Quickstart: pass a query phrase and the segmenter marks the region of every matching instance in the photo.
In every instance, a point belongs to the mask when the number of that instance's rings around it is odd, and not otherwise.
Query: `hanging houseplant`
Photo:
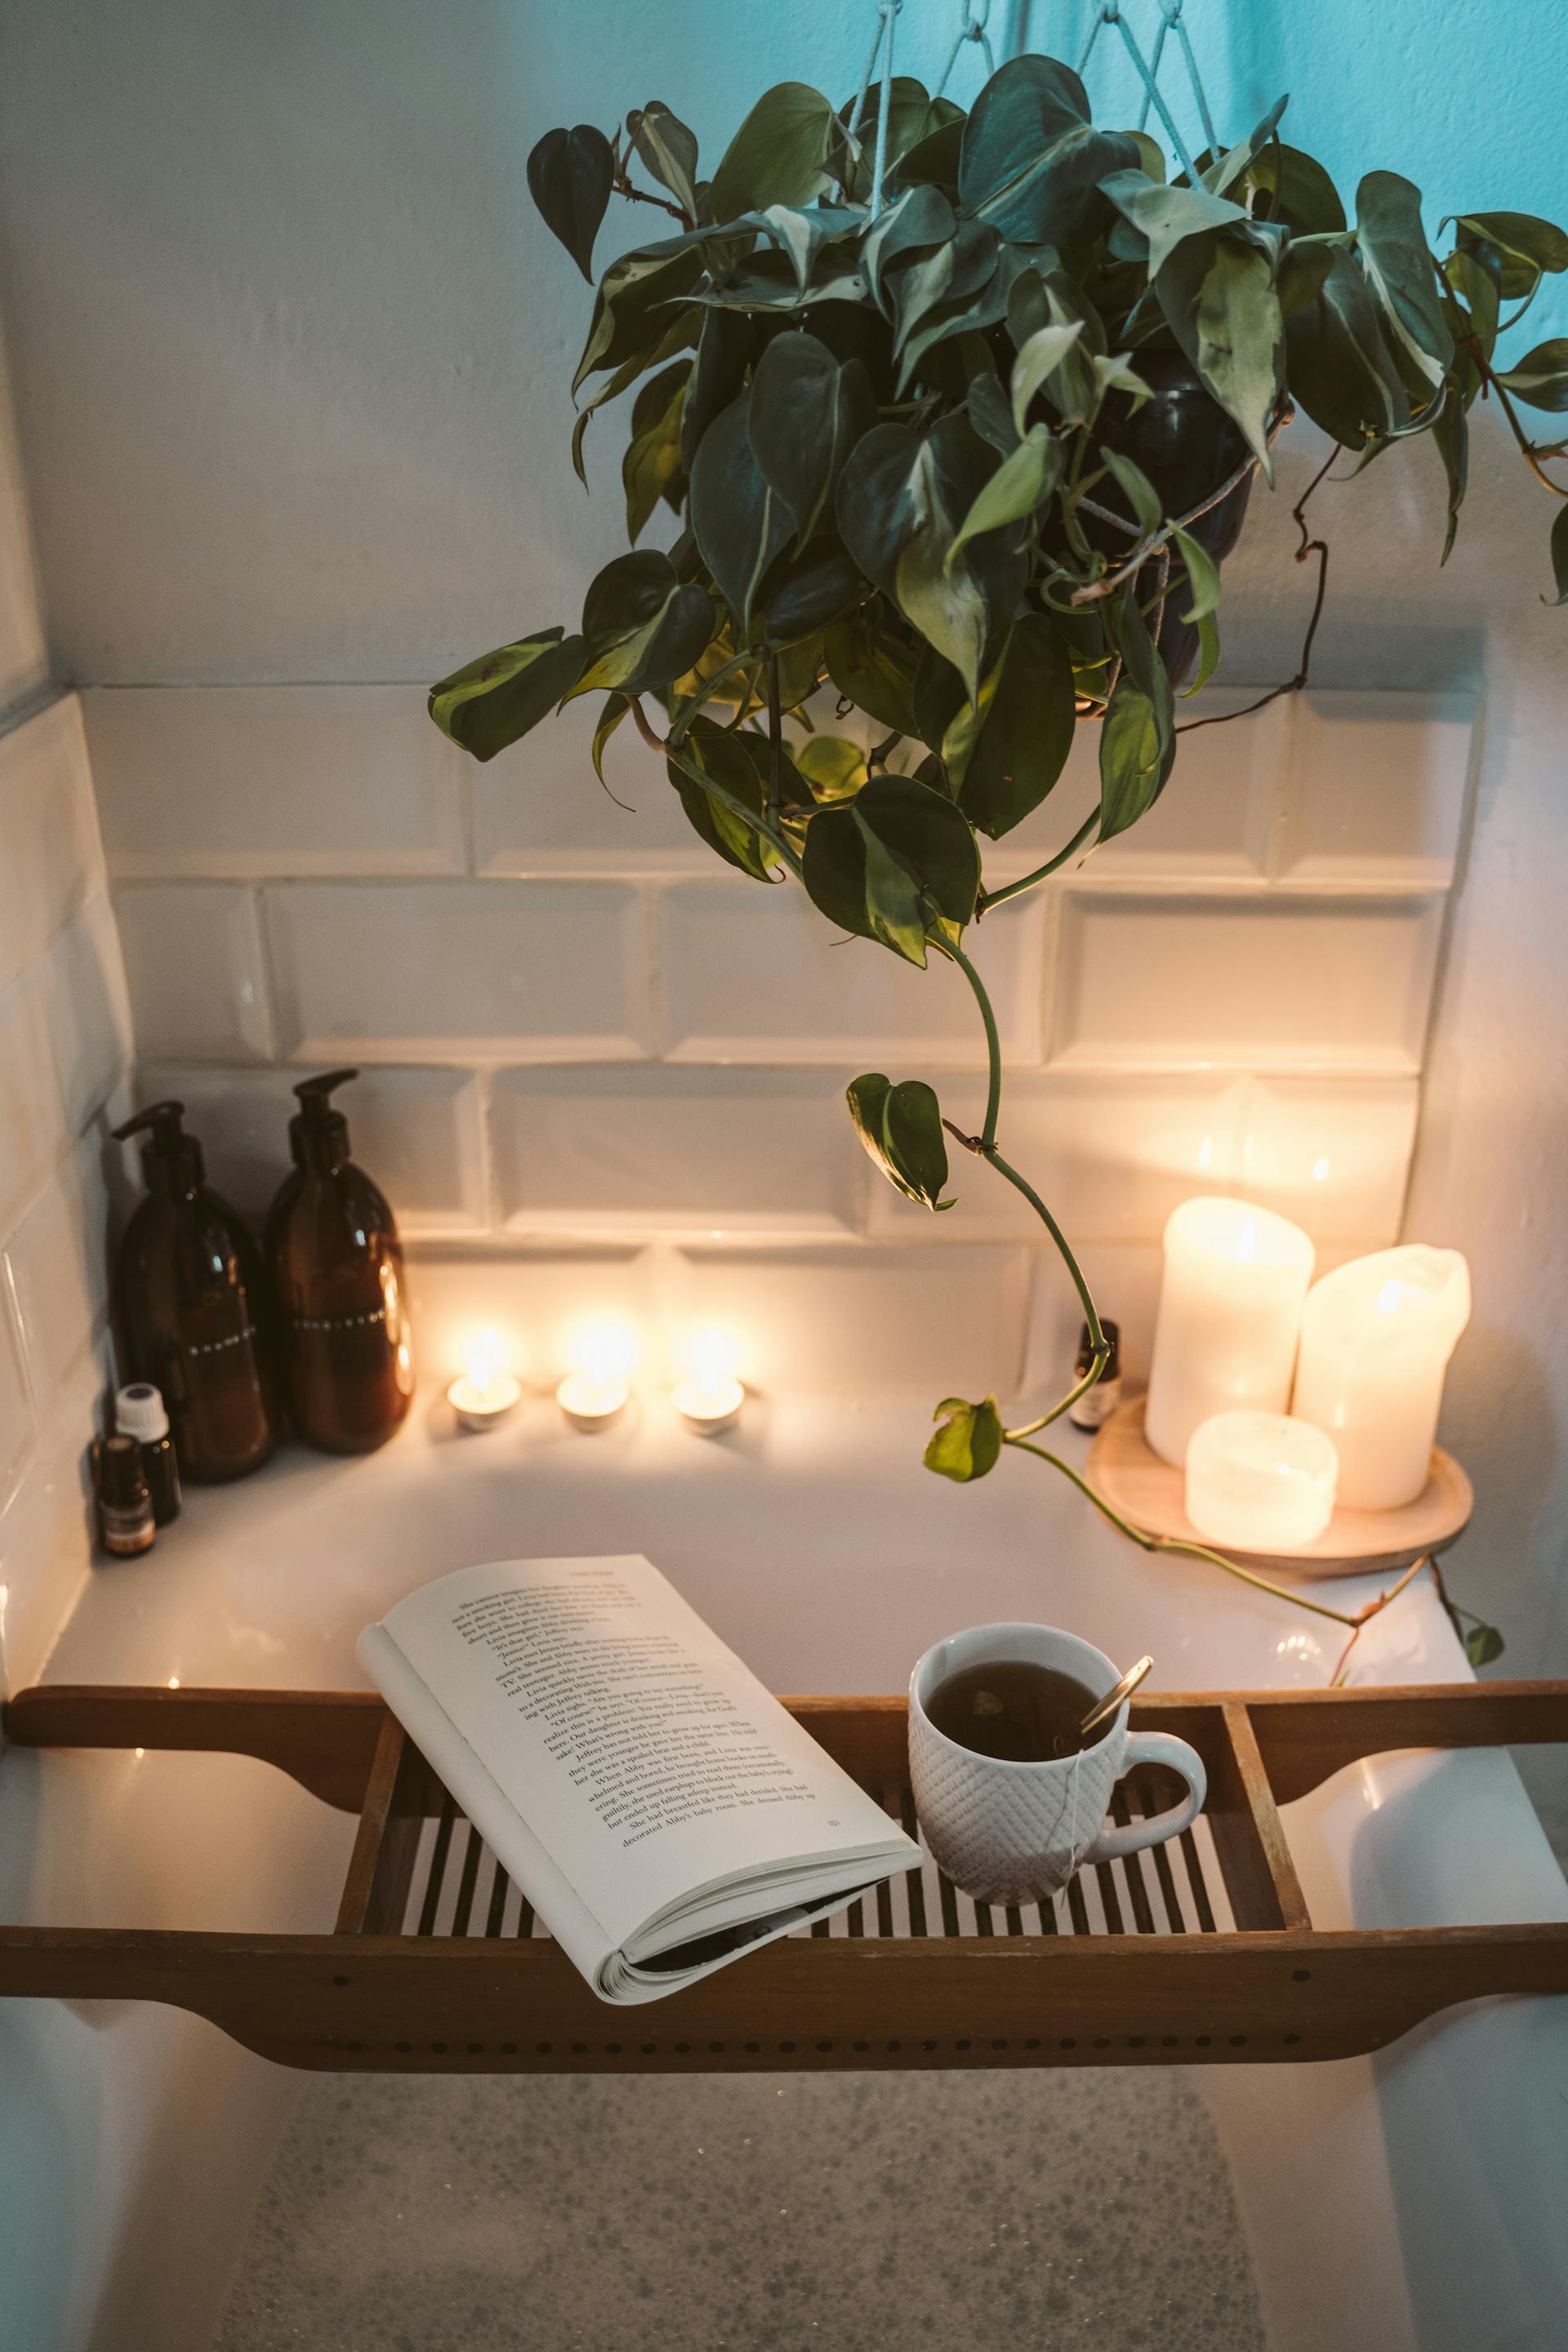
[[[1428,250],[1415,185],[1381,169],[1361,180],[1352,224],[1325,169],[1279,136],[1283,100],[1247,138],[1168,182],[1162,151],[1141,132],[1095,128],[1079,77],[1052,58],[1022,56],[990,77],[970,113],[903,78],[840,110],[804,83],[767,90],[705,181],[693,133],[660,102],[632,110],[613,139],[589,125],[548,132],[529,159],[534,201],[584,276],[612,194],[665,210],[676,231],[619,255],[600,277],[575,386],[574,466],[598,408],[637,386],[624,472],[630,551],[595,578],[577,629],[533,629],[438,683],[429,708],[449,738],[486,761],[578,695],[603,695],[592,758],[627,718],[661,754],[689,821],[717,856],[759,883],[799,883],[829,923],[922,967],[932,953],[958,964],[973,992],[986,1039],[990,1088],[982,1130],[961,1135],[923,1081],[868,1073],[847,1089],[860,1140],[893,1184],[934,1213],[950,1208],[945,1129],[1021,1192],[1049,1230],[1080,1296],[1093,1349],[1086,1377],[1046,1414],[1007,1431],[992,1399],[944,1402],[926,1464],[959,1481],[986,1474],[1007,1445],[1026,1449],[1100,1372],[1107,1351],[1089,1287],[1048,1207],[998,1149],[1002,1072],[994,1017],[963,942],[967,926],[1143,815],[1170,783],[1181,731],[1176,701],[1208,680],[1218,659],[1219,572],[1275,438],[1300,408],[1361,467],[1397,440],[1430,434],[1448,480],[1447,559],[1466,486],[1467,410],[1484,389],[1498,397],[1527,464],[1563,499],[1543,465],[1568,446],[1532,444],[1517,408],[1568,409],[1568,341],[1546,342],[1511,371],[1493,367],[1500,313],[1568,265],[1568,236],[1546,221],[1507,212],[1459,215],[1445,258]],[[1098,725],[1100,794],[1055,856],[1028,877],[987,889],[980,851],[1040,807],[1061,775],[1076,725]],[[1568,505],[1550,533],[1556,602],[1568,601]],[[1322,601],[1327,550],[1308,537],[1302,501],[1296,517],[1319,577],[1298,688]],[[636,546],[662,503],[679,524],[667,551]],[[854,740],[814,725],[829,691]],[[1471,1655],[1501,1646],[1479,1627]]]

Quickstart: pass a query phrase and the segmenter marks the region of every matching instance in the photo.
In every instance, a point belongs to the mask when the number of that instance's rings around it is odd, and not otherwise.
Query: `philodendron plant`
[[[1466,488],[1467,411],[1494,394],[1531,468],[1562,499],[1545,467],[1568,444],[1534,444],[1519,408],[1568,411],[1568,341],[1547,341],[1510,370],[1493,363],[1501,311],[1568,267],[1568,235],[1519,213],[1460,214],[1446,257],[1429,250],[1416,187],[1384,169],[1361,179],[1352,220],[1324,167],[1279,136],[1283,100],[1240,142],[1170,182],[1162,151],[1141,132],[1095,127],[1078,76],[1054,58],[1026,55],[995,72],[969,112],[903,79],[857,110],[795,82],[765,92],[705,180],[694,134],[660,101],[632,110],[612,138],[589,125],[548,132],[529,159],[534,201],[585,278],[612,195],[670,215],[674,232],[626,250],[602,272],[576,378],[575,467],[597,411],[637,387],[623,470],[630,548],[594,579],[576,630],[532,629],[437,684],[429,705],[440,728],[486,761],[577,696],[602,694],[592,759],[627,719],[661,755],[689,822],[719,857],[759,884],[800,884],[829,924],[921,967],[932,954],[958,965],[973,993],[988,1052],[989,1097],[979,1133],[960,1133],[922,1080],[866,1074],[847,1090],[854,1124],[871,1158],[910,1199],[946,1212],[949,1133],[1024,1195],[1052,1235],[1079,1295],[1092,1345],[1088,1372],[1049,1412],[1008,1430],[991,1397],[941,1405],[927,1466],[968,1481],[1017,1446],[1078,1475],[1034,1442],[1101,1372],[1108,1350],[1089,1286],[1048,1207],[999,1149],[1002,1071],[995,1021],[964,940],[972,923],[1142,817],[1170,783],[1182,727],[1176,707],[1217,665],[1220,570],[1276,436],[1303,410],[1358,470],[1396,441],[1430,433],[1448,483],[1447,558]],[[1060,777],[1076,726],[1099,727],[1099,803],[1068,814],[1065,846],[1030,876],[986,887],[981,851],[1041,806]],[[1323,595],[1327,550],[1309,536],[1300,502],[1300,554],[1319,560],[1300,687]],[[1568,602],[1568,504],[1550,533],[1556,603]],[[637,546],[665,509],[664,546]]]

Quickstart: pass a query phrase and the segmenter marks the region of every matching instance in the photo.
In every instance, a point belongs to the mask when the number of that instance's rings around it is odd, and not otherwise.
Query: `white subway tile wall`
[[[116,780],[102,806],[107,854],[117,878],[218,878],[356,875],[421,876],[464,873],[468,866],[462,795],[456,774],[465,757],[426,720],[424,692],[412,687],[303,686],[267,688],[90,688],[81,697],[93,772]]]
[[[309,1065],[363,1060],[354,1145],[400,1209],[444,1354],[487,1304],[542,1360],[563,1347],[571,1301],[637,1298],[655,1324],[721,1307],[772,1336],[773,1377],[849,1378],[842,1289],[851,1269],[889,1303],[870,1354],[884,1370],[921,1349],[902,1305],[916,1279],[942,1286],[949,1350],[1025,1363],[1021,1302],[998,1303],[1040,1229],[994,1171],[952,1146],[953,1209],[934,1219],[893,1194],[856,1146],[840,1097],[856,1069],[930,1078],[960,1128],[984,1118],[980,1025],[961,974],[936,958],[923,973],[868,941],[840,940],[789,883],[770,889],[727,872],[687,828],[658,761],[624,726],[609,746],[606,794],[592,773],[585,709],[480,768],[442,745],[407,687],[95,689],[87,719],[143,1063],[138,1087],[184,1095],[219,1183],[257,1213],[285,1163],[289,1087]],[[1318,692],[1191,735],[1169,791],[1146,824],[972,929],[969,944],[994,995],[1009,1070],[1004,1138],[1105,1274],[1130,1326],[1152,1305],[1164,1216],[1194,1190],[1248,1190],[1302,1220],[1327,1252],[1384,1245],[1398,1234],[1446,906],[1468,823],[1477,713],[1471,696]],[[1028,872],[1070,834],[1097,795],[1096,743],[1086,729],[1047,805],[986,857],[994,882]],[[1037,1275],[1056,1307],[1030,1326],[1059,1351],[1076,1308],[1052,1260]],[[37,1087],[27,1043],[40,1013],[17,1003],[20,1045],[0,1085]],[[0,1141],[0,1195],[37,1181],[24,1149]],[[1204,695],[1183,717],[1225,717],[1251,697]]]
[[[388,1060],[420,1057],[574,1060],[646,1052],[650,1022],[646,907],[637,891],[617,885],[447,882],[423,885],[302,885],[266,889],[261,900],[277,992],[277,1025],[285,1058],[351,1053]]]
[[[0,737],[0,1688],[35,1679],[89,1570],[91,1555],[86,1459],[111,1372],[107,1334],[110,1193],[121,1163],[107,1129],[128,1106],[132,1041],[127,987],[105,886],[105,868],[79,702],[66,695]]]

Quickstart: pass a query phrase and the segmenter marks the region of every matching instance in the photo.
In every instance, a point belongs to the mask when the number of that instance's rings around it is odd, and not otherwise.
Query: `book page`
[[[548,1853],[616,1945],[695,1890],[738,1872],[765,1876],[772,1865],[897,1846],[901,1833],[880,1808],[848,1779],[643,1558],[492,1563],[438,1580],[390,1612],[384,1628]]]

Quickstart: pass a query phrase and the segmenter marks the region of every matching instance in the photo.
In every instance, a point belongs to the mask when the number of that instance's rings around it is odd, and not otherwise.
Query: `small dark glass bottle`
[[[301,1107],[288,1130],[296,1166],[273,1202],[266,1230],[266,1257],[281,1322],[282,1358],[289,1412],[300,1437],[323,1451],[346,1454],[372,1451],[394,1434],[409,1411],[415,1378],[401,1248],[392,1212],[378,1187],[351,1159],[347,1121],[330,1101],[333,1089],[359,1075],[351,1068],[308,1079],[294,1087]]]
[[[183,1129],[184,1105],[168,1100],[150,1106],[114,1131],[121,1139],[148,1130],[142,1163],[148,1192],[131,1220],[120,1255],[117,1304],[132,1379],[158,1388],[167,1409],[182,1478],[188,1483],[217,1483],[246,1475],[268,1461],[276,1441],[276,1400],[260,1264],[254,1245],[237,1213],[205,1186],[201,1146]]]
[[[100,1532],[103,1549],[114,1557],[133,1557],[147,1551],[154,1542],[155,1526],[153,1507],[136,1440],[121,1433],[108,1437],[97,1450],[95,1471]]]
[[[1116,1412],[1121,1402],[1120,1326],[1113,1320],[1101,1318],[1101,1328],[1110,1350],[1099,1381],[1069,1408],[1068,1418],[1079,1428],[1096,1431]],[[1093,1357],[1092,1341],[1087,1321],[1082,1325],[1075,1367],[1076,1377],[1081,1380],[1088,1371]]]
[[[159,1390],[148,1382],[137,1382],[119,1390],[114,1414],[118,1431],[136,1441],[157,1527],[170,1525],[180,1514],[183,1500],[176,1454],[170,1433],[168,1414]]]

